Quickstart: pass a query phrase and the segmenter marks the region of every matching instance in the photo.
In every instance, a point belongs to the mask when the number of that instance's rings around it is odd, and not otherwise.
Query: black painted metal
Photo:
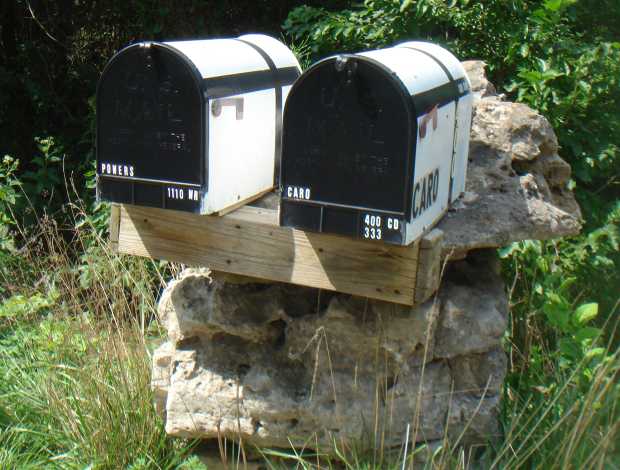
[[[284,69],[278,69],[273,61],[265,51],[255,44],[238,38],[237,40],[246,44],[256,50],[267,64],[271,72],[273,81],[272,86],[275,90],[275,147],[274,170],[274,185],[277,187],[279,183],[282,149],[282,124],[283,100],[282,87],[292,84],[299,76],[299,70],[295,67],[291,67]]]
[[[204,79],[204,84],[208,94],[208,98],[221,98],[268,89],[291,85],[299,75],[297,67],[280,68],[280,69],[256,71],[210,78]]]
[[[97,92],[97,164],[99,197],[110,201],[168,208],[171,201],[166,202],[165,185],[171,183],[206,191],[207,171],[204,155],[206,143],[203,137],[204,123],[206,119],[201,76],[192,62],[178,51],[162,43],[138,43],[123,49],[113,57],[106,67],[99,82]],[[191,211],[199,211],[199,202],[193,201]]]
[[[369,213],[397,218],[402,221],[411,213],[411,188],[413,177],[417,128],[417,107],[402,82],[388,69],[378,62],[363,56],[344,55],[319,62],[305,72],[295,83],[288,97],[284,116],[283,139],[283,157],[281,175],[282,203],[280,213],[280,225],[360,237],[361,229],[360,218]],[[301,200],[288,194],[289,188],[311,188],[309,199]],[[383,239],[388,242],[402,243],[402,228]],[[435,93],[431,96],[443,100],[443,93]]]
[[[297,67],[278,68],[264,51],[250,42],[239,40],[255,50],[264,58],[269,70],[250,72],[204,79],[192,61],[178,50],[164,43],[135,43],[121,50],[108,63],[98,84],[96,100],[97,112],[97,133],[96,142],[98,185],[98,198],[108,201],[199,212],[202,198],[208,189],[208,126],[207,99],[222,98],[267,89],[276,89],[276,158],[279,164],[281,150],[282,87],[292,84],[299,74]],[[169,191],[182,191],[184,198],[170,197]],[[198,191],[199,197],[187,198],[189,190],[195,197]]]

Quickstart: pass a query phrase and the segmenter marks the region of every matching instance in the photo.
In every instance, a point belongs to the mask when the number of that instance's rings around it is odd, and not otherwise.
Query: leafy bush
[[[12,227],[14,224],[14,206],[16,205],[18,197],[18,186],[20,186],[20,182],[15,174],[19,163],[6,154],[0,164],[0,260],[1,262],[3,252],[14,251],[14,241],[11,232]]]

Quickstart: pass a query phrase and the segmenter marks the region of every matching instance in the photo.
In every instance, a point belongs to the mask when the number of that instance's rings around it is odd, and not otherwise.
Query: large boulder
[[[581,214],[573,194],[568,188],[571,172],[570,166],[558,156],[558,141],[548,120],[526,105],[503,101],[484,75],[484,63],[476,60],[463,63],[470,78],[475,97],[470,143],[470,153],[465,193],[437,226],[446,233],[443,240],[444,252],[454,251],[457,255],[477,248],[502,246],[514,241],[529,239],[548,239],[578,234],[581,227]]]
[[[155,352],[153,383],[159,409],[166,417],[166,432],[178,436],[209,438],[241,438],[247,443],[273,447],[305,446],[309,440],[323,451],[333,450],[333,441],[359,446],[382,440],[388,447],[402,444],[408,423],[416,429],[417,441],[441,440],[445,434],[462,435],[462,442],[480,442],[498,433],[496,417],[500,387],[507,365],[499,343],[506,326],[507,304],[494,259],[481,253],[450,265],[444,284],[436,298],[414,308],[339,294],[327,294],[313,289],[281,285],[239,284],[212,279],[204,271],[186,270],[180,278],[169,285],[160,302],[159,312],[169,329],[169,340]]]

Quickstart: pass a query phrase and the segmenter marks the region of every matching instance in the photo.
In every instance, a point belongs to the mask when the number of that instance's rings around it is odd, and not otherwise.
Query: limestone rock
[[[486,428],[495,434],[499,385],[507,369],[498,348],[505,321],[503,286],[492,257],[481,254],[450,265],[443,288],[435,299],[413,308],[341,294],[328,294],[300,287],[229,284],[211,280],[205,273],[189,270],[170,286],[160,303],[160,313],[170,327],[170,340],[155,353],[153,385],[159,408],[165,416],[167,433],[178,436],[209,438],[241,436],[246,443],[272,447],[308,446],[308,438],[324,452],[333,452],[333,440],[351,445],[370,446],[380,439],[389,447],[402,445],[408,423],[415,426],[417,441],[440,440],[452,428],[464,433],[464,442],[484,441]],[[457,335],[452,343],[446,339],[449,335]],[[458,336],[464,331],[471,339]]]
[[[529,239],[548,239],[578,234],[581,226],[581,213],[572,193],[567,187],[570,177],[570,166],[559,157],[557,137],[547,120],[527,105],[502,101],[484,75],[484,62],[470,61],[464,63],[476,95],[470,140],[470,153],[465,195],[458,201],[438,226],[445,234],[443,242],[445,252],[453,251],[459,253],[482,247],[500,247],[514,241]]]
[[[195,272],[188,269],[180,280],[172,282],[163,293],[159,303],[160,318],[167,328],[169,337],[175,341],[198,334],[230,333],[255,341],[274,341],[280,333],[278,322],[284,315],[277,298],[278,287],[269,284],[265,285],[265,292],[255,284],[238,284],[226,283],[227,289],[218,289],[218,295],[205,297],[205,293],[224,284],[220,281],[213,282],[209,276],[200,271]],[[260,304],[254,299],[261,298]]]
[[[581,229],[581,213],[572,193],[567,187],[571,173],[570,167],[558,154],[558,141],[547,119],[526,105],[505,101],[485,75],[485,63],[481,61],[464,61],[463,65],[470,79],[475,99],[470,140],[470,150],[465,194],[457,201],[437,226],[446,234],[442,243],[444,254],[452,253],[452,259],[458,259],[473,249],[504,246],[514,241],[529,239],[547,239],[576,235]],[[278,199],[273,193],[252,204],[261,207],[278,208]]]
[[[485,72],[486,63],[478,60],[463,61],[462,64],[471,83],[472,91],[477,100],[483,98],[490,96],[495,96],[497,93],[494,86],[487,78]]]
[[[154,394],[154,401],[155,407],[158,413],[165,417],[166,402],[170,383],[171,370],[172,364],[172,358],[175,352],[174,344],[170,342],[166,342],[154,351],[152,359],[153,363],[152,371],[151,384]]]
[[[452,375],[455,379],[454,388],[461,393],[475,397],[486,397],[499,395],[501,390],[502,384],[504,379],[503,374],[507,367],[507,357],[503,350],[497,348],[490,351],[479,354],[472,354],[455,357],[448,362],[451,369],[458,371]]]

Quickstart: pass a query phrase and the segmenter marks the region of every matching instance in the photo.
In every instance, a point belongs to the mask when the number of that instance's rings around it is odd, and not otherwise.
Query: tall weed
[[[5,262],[0,267],[0,283],[3,287],[3,298],[0,302],[0,369],[3,379],[0,383],[0,468],[35,468],[43,466],[57,468],[124,468],[132,465],[136,468],[177,468],[183,461],[192,444],[181,440],[174,441],[166,436],[161,418],[155,412],[150,386],[151,342],[159,339],[159,328],[154,316],[155,302],[165,276],[171,275],[175,268],[169,265],[111,254],[103,235],[93,227],[88,216],[77,203],[69,207],[72,220],[82,222],[79,230],[61,230],[56,222],[44,216],[39,219],[36,230],[20,231],[25,243],[15,252],[5,252]]]

